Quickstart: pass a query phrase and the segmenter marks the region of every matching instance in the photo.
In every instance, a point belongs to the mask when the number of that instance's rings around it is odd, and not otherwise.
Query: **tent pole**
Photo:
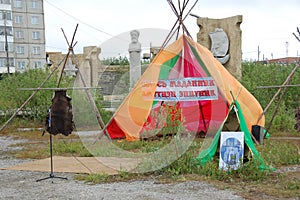
[[[75,37],[78,27],[78,25],[77,23],[75,30],[73,34],[72,40],[70,44],[69,43],[67,39],[65,33],[64,35],[64,30],[63,32],[64,36],[67,41],[67,43],[69,47],[69,49],[64,62],[61,72],[58,83],[57,87],[61,86],[60,85],[63,73],[68,59],[71,51],[73,51],[74,46],[76,45],[76,42],[73,46],[73,44]]]
[[[85,91],[90,102],[92,106],[96,116],[98,123],[102,129],[104,134],[108,137],[109,141],[111,139],[109,135],[106,130],[105,125],[94,100],[89,89],[85,89]],[[79,74],[80,80],[81,80],[84,87],[85,88],[87,88],[87,84],[81,72],[80,71],[79,67],[76,69],[78,69],[77,73]],[[72,46],[70,46],[67,38],[63,29],[62,30],[62,31],[68,45],[69,45],[69,49],[68,54],[72,53],[72,56],[75,56],[74,50],[73,50]],[[74,40],[74,36],[73,36],[71,44],[72,44]],[[77,30],[78,25],[77,23],[76,30]],[[78,67],[78,62],[77,65]]]
[[[242,89],[242,87],[241,87],[238,93],[236,99],[234,96],[231,90],[230,93],[232,97],[234,104],[233,103],[234,110],[237,116],[237,118],[239,122],[240,125],[240,122],[238,113],[235,103],[238,96],[239,96]],[[250,133],[251,137],[255,143],[255,144],[259,144],[259,143],[255,138],[251,132]]]
[[[291,79],[299,66],[299,64],[297,64],[291,72],[285,81],[278,90],[270,101],[269,103],[259,117],[257,121],[257,123],[261,120],[262,116],[266,113],[269,108],[274,101],[275,99],[279,94],[284,87],[285,86],[289,84],[291,80]]]
[[[205,133],[207,133],[207,128],[206,123],[204,117],[204,115],[202,105],[200,100],[199,105],[199,106],[202,117],[205,130]]]
[[[1,126],[0,132],[5,129],[5,128],[10,122],[18,113],[19,112],[24,108],[24,106],[28,104],[28,103],[37,93],[46,83],[52,76],[57,69],[58,69],[62,62],[63,61],[65,61],[64,64],[63,68],[66,64],[66,61],[68,57],[69,56],[69,52],[64,58],[58,65],[58,66],[54,68],[54,69],[46,78],[40,85],[24,103],[18,108],[15,112],[2,127]],[[77,31],[75,31],[73,35],[72,42],[69,46],[71,48],[73,43],[76,32]],[[58,87],[60,85],[61,77],[60,78],[58,83]],[[77,24],[76,30],[77,30],[78,25]],[[61,73],[63,73],[63,70],[62,71]]]
[[[296,84],[292,85],[288,85],[282,86],[283,85],[279,86],[278,85],[272,86],[257,86],[257,89],[261,89],[264,88],[262,89],[267,88],[276,88],[291,87],[299,87],[300,85],[300,84]]]
[[[285,95],[287,91],[286,89],[288,88],[285,88],[284,87],[283,92],[280,97],[280,98],[277,103],[276,107],[274,111],[271,119],[266,129],[267,130],[269,130],[276,115],[278,111],[280,104],[283,99],[283,98]]]
[[[102,129],[102,130],[106,131],[104,129],[105,125],[99,112],[95,102],[91,94],[90,90],[86,89],[85,90],[89,100],[92,105],[93,109],[95,113],[99,124]],[[87,85],[83,76],[78,67],[78,72],[82,82],[83,82],[84,87],[87,87]]]
[[[51,77],[54,73],[59,67],[61,63],[56,67],[54,69],[46,78],[40,85],[31,95],[15,112],[14,113],[6,122],[2,127],[1,126],[0,132],[3,131],[10,122],[18,113],[19,112],[25,107],[28,103],[37,93],[46,83]]]

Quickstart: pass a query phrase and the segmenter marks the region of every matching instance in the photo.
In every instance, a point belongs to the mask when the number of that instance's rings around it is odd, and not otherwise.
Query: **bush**
[[[267,86],[282,85],[291,72],[295,65],[288,65],[288,66],[277,64],[271,64],[265,65],[260,63],[256,63],[244,62],[242,65],[242,70],[243,74],[241,82],[257,99],[260,103],[263,109],[267,106],[272,98],[279,88],[256,88],[259,86]],[[300,98],[299,100],[300,87],[289,87],[281,103],[277,114],[273,122],[271,129],[273,131],[293,131],[295,122],[294,116],[295,108],[300,107]],[[279,98],[282,92],[273,103],[269,109],[266,113],[266,124],[267,126],[273,114]],[[298,68],[296,72],[292,78],[290,84],[299,84],[300,80],[300,68]]]
[[[49,73],[48,70],[35,69],[33,70],[29,70],[23,73],[18,72],[14,74],[8,76],[4,76],[0,83],[0,94],[1,92],[0,101],[0,109],[6,114],[2,121],[7,120],[8,117],[15,112],[15,110],[21,106],[30,96],[34,91],[20,91],[19,88],[38,88],[41,83],[45,80]],[[53,94],[53,91],[49,91],[41,90],[32,98],[24,108],[23,111],[24,116],[28,117],[34,120],[40,120],[45,118],[48,107],[49,108]],[[57,81],[57,75],[53,75],[47,82],[43,87],[56,87]]]
[[[10,116],[27,100],[34,91],[19,90],[19,88],[38,88],[43,81],[47,78],[50,72],[49,70],[34,69],[21,73],[17,72],[17,73],[7,76],[7,75],[2,76],[0,82],[0,111],[5,114],[0,118],[1,122],[7,121]],[[51,104],[51,100],[53,96],[54,91],[50,90],[40,90],[28,103],[22,110],[22,116],[18,116],[27,120],[31,120],[37,123],[43,123],[46,117],[47,111]],[[102,104],[102,99],[100,95],[96,95],[95,100],[98,108],[103,115],[106,123],[112,114],[104,111]],[[47,81],[43,88],[56,88],[58,81],[58,74],[53,74],[51,78]],[[64,75],[59,87],[73,87],[73,79]],[[72,91],[68,91],[68,96],[72,97]]]

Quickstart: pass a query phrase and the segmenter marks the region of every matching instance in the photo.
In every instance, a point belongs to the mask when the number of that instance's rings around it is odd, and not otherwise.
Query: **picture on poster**
[[[221,132],[220,147],[220,155],[219,168],[225,170],[233,169],[236,170],[242,163],[244,152],[244,133],[242,132]]]

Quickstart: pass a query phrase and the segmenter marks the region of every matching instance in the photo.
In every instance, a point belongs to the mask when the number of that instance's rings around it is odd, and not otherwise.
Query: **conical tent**
[[[181,115],[173,120],[180,120],[185,128],[191,132],[202,132],[206,133],[210,130],[216,130],[220,127],[227,115],[229,107],[234,98],[238,97],[238,101],[244,114],[245,122],[250,133],[252,125],[257,125],[264,126],[264,116],[258,121],[259,116],[263,111],[260,105],[253,95],[236,80],[214,57],[209,50],[199,44],[183,33],[181,37],[164,49],[160,51],[115,113],[111,121],[107,126],[107,131],[112,139],[119,138],[125,138],[128,140],[134,140],[139,139],[142,132],[153,128],[157,128],[161,122],[159,116],[164,114],[168,107],[172,107],[173,111]]]

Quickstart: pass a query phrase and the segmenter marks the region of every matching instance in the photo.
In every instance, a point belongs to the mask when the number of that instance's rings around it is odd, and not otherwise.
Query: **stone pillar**
[[[85,57],[84,56],[84,60],[82,60],[81,64],[79,68],[80,68],[80,71],[82,75],[84,78],[85,82],[88,88],[89,87],[91,86],[91,75],[89,62],[89,58]],[[83,85],[81,82],[80,87],[83,87]]]
[[[197,23],[200,29],[197,35],[197,42],[206,47],[213,52],[214,56],[225,62],[226,63],[222,63],[229,72],[234,76],[239,79],[242,75],[241,69],[242,57],[242,47],[241,49],[242,41],[242,32],[240,28],[240,24],[242,23],[242,15],[235,16],[221,19],[216,19],[204,18],[200,17],[197,19]],[[224,55],[215,55],[221,52],[215,50],[219,48],[219,47],[226,48],[226,45],[221,46],[220,41],[226,41],[225,37],[218,41],[214,42],[212,39],[213,34],[217,33],[223,31],[224,31],[228,38],[228,52]],[[220,46],[214,48],[213,43]]]
[[[99,58],[99,53],[100,55],[101,49],[98,47],[94,46],[90,46],[88,47],[84,47],[83,52],[83,60],[81,64],[80,69],[81,70],[87,84],[87,86],[95,87],[98,86],[100,69],[101,69],[101,62]]]
[[[138,40],[140,32],[136,30],[134,30],[130,32],[131,38],[131,42],[129,45],[129,50],[128,48],[129,53],[130,69],[130,88],[132,88],[136,83],[140,77],[141,75],[141,42],[140,44]]]

